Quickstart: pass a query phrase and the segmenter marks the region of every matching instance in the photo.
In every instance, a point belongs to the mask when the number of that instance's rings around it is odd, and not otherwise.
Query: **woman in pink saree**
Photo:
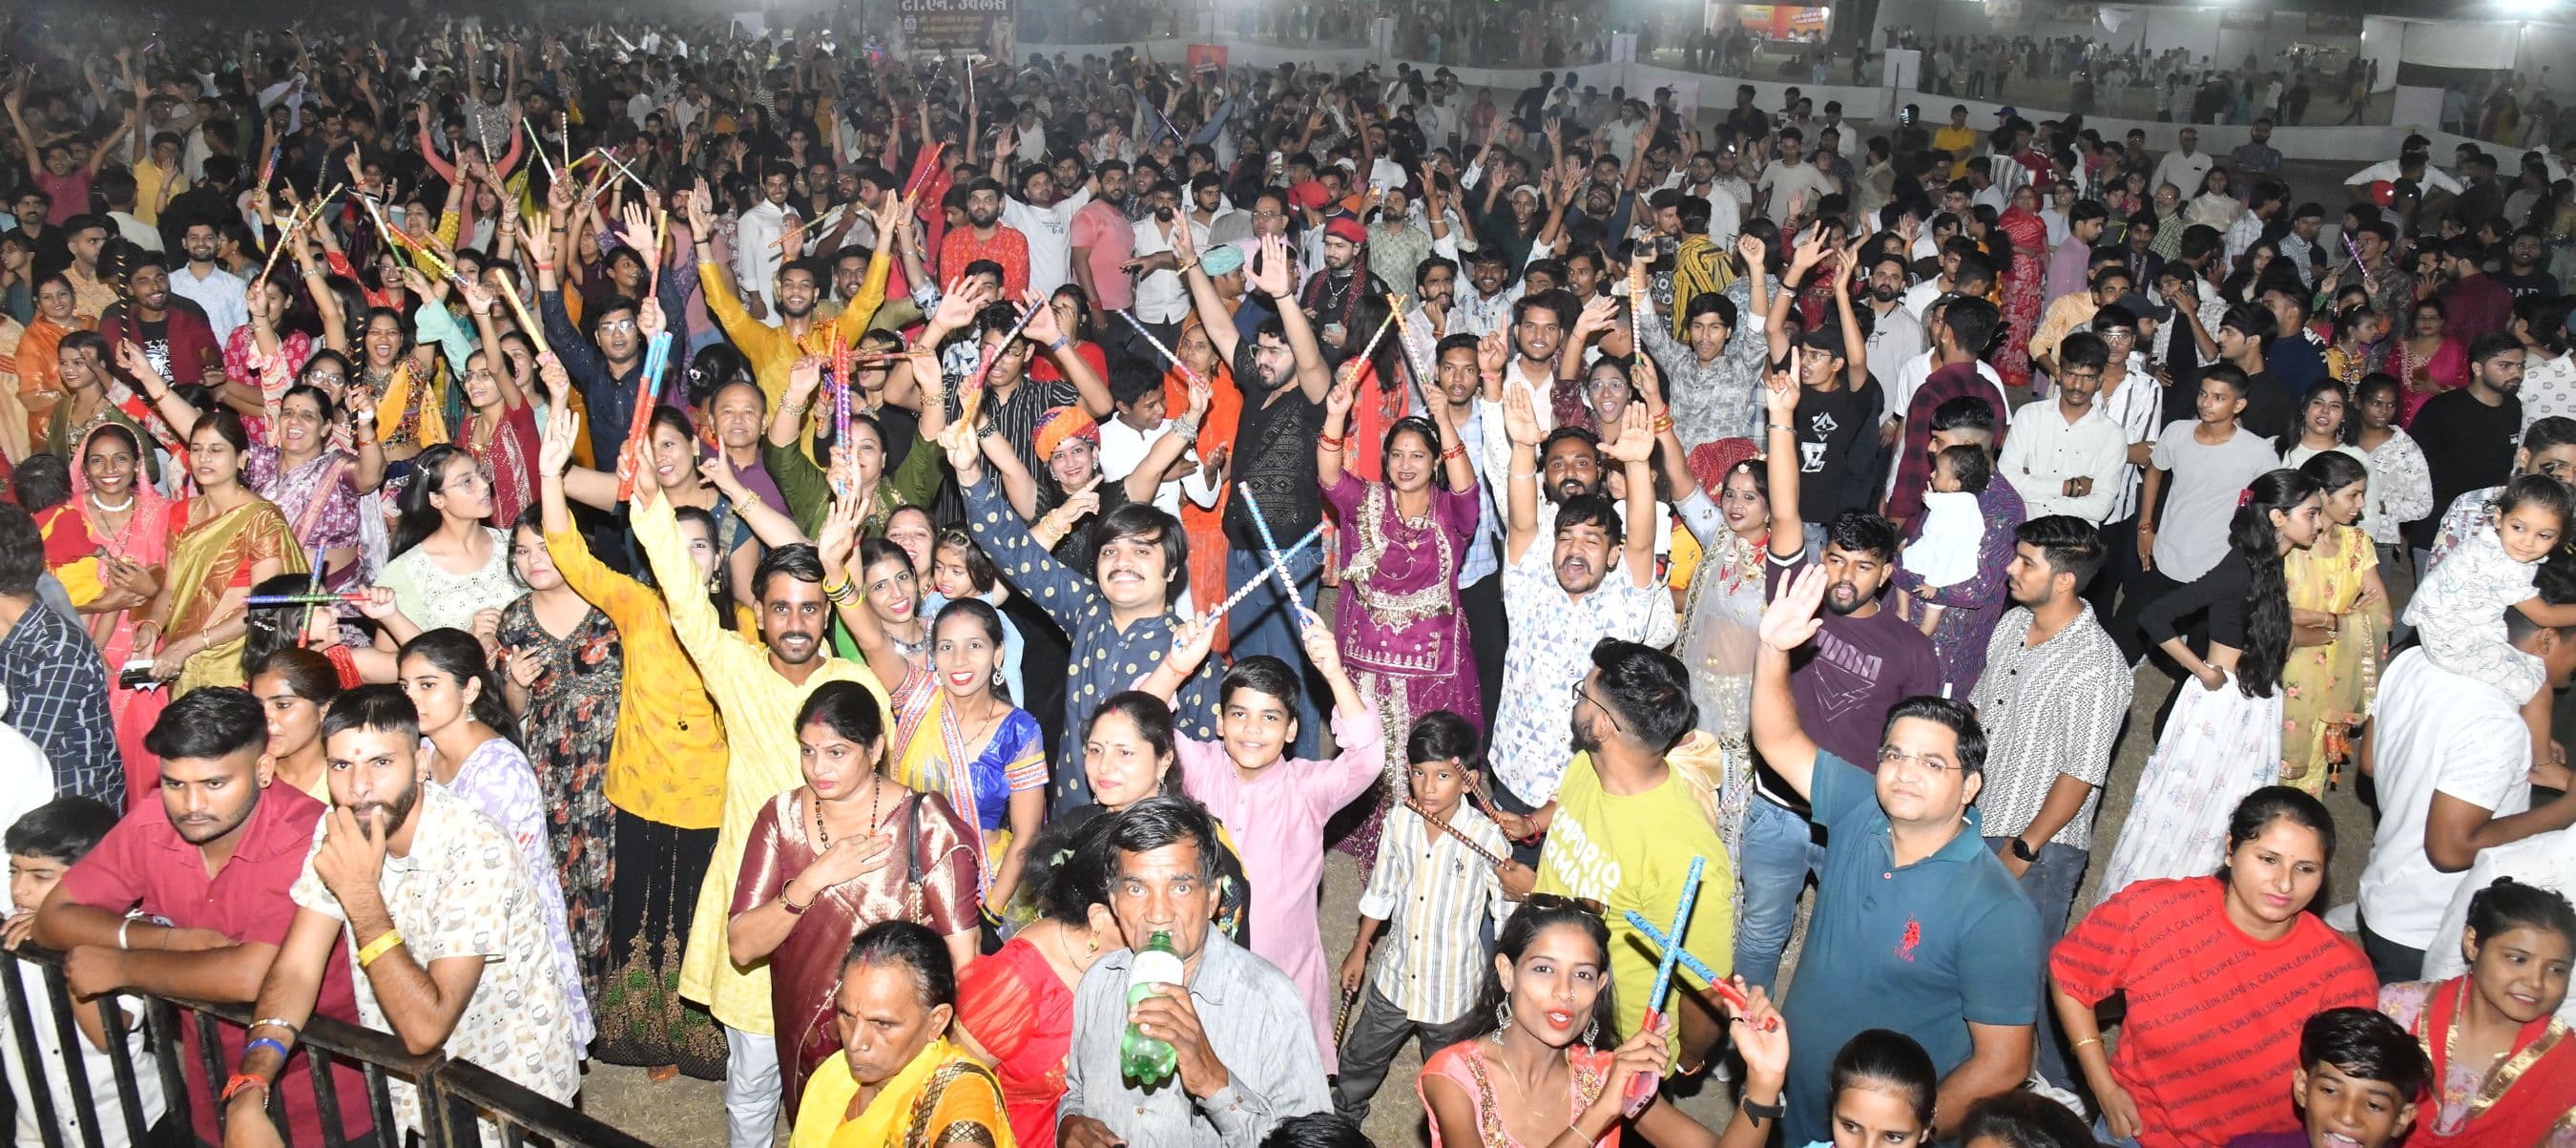
[[[96,548],[102,593],[83,608],[84,621],[102,651],[110,674],[109,700],[120,754],[127,765],[127,806],[150,796],[157,783],[157,762],[143,747],[143,735],[151,729],[168,699],[167,688],[131,689],[122,684],[120,672],[132,651],[135,626],[148,611],[163,579],[169,529],[169,502],[141,478],[141,445],[130,430],[117,423],[104,423],[82,438],[71,469],[73,504]]]

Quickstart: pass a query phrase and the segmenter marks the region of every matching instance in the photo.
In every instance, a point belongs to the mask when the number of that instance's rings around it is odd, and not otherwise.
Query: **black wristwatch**
[[[2028,863],[2036,861],[2036,850],[2023,838],[2017,836],[2009,839],[2008,848],[2011,854],[2016,858]]]
[[[1740,1102],[1740,1109],[1746,1115],[1758,1121],[1776,1123],[1785,1117],[1785,1096],[1780,1102],[1766,1105],[1757,1103],[1752,1100],[1749,1093]]]

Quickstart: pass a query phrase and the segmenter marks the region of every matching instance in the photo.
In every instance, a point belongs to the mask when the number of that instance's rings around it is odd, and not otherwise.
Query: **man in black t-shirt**
[[[2420,408],[2410,429],[2422,452],[2430,478],[2435,513],[2407,525],[2405,534],[2413,550],[2419,585],[2445,509],[2463,493],[2502,484],[2511,477],[2523,426],[2522,405],[2518,397],[2525,359],[2524,349],[2513,336],[2498,333],[2481,337],[2472,345],[2470,377],[2466,386],[2435,395]]]

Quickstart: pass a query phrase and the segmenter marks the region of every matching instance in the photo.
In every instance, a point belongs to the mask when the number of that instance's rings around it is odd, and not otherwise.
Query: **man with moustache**
[[[791,168],[783,161],[773,161],[760,170],[758,201],[740,215],[734,251],[734,280],[746,294],[744,306],[754,319],[775,325],[780,314],[775,281],[784,260],[802,256],[802,251],[786,252],[779,243],[795,213],[788,205],[793,183]],[[692,234],[704,238],[712,233],[693,229]]]
[[[833,680],[858,681],[884,704],[885,689],[863,665],[830,655],[822,640],[831,610],[824,591],[822,565],[812,545],[776,547],[763,556],[751,579],[762,643],[756,645],[738,636],[698,588],[700,580],[670,506],[653,483],[639,483],[630,509],[632,530],[664,594],[674,631],[701,671],[710,697],[724,714],[729,749],[723,819],[696,908],[680,986],[685,997],[705,1004],[726,1031],[728,1136],[731,1148],[767,1148],[773,1141],[780,1089],[767,967],[738,967],[728,958],[725,927],[749,830],[769,799],[801,784],[794,716],[811,690]]]
[[[1001,220],[1025,237],[1027,250],[1027,289],[1049,296],[1070,279],[1071,270],[1071,229],[1074,218],[1094,197],[1096,184],[1088,180],[1079,188],[1062,195],[1054,172],[1042,164],[1023,169],[1019,177],[1020,196],[1004,196],[998,206]],[[992,167],[992,179],[1000,181],[1008,165],[1012,129],[1006,128],[996,150]],[[969,213],[971,223],[976,213],[970,196]]]
[[[1531,887],[1538,837],[1547,830],[1566,763],[1566,689],[1583,680],[1595,642],[1605,637],[1644,641],[1655,610],[1669,611],[1653,564],[1654,477],[1649,462],[1656,443],[1645,427],[1644,404],[1632,405],[1632,429],[1604,450],[1624,467],[1629,520],[1641,524],[1633,533],[1624,526],[1617,506],[1598,490],[1598,459],[1589,443],[1579,445],[1590,474],[1575,470],[1545,483],[1565,493],[1549,522],[1542,522],[1540,459],[1543,435],[1532,390],[1516,383],[1506,393],[1500,415],[1510,447],[1507,481],[1503,595],[1510,633],[1501,703],[1491,724],[1491,755],[1500,784],[1493,789],[1504,834],[1515,839],[1516,864],[1502,873],[1506,889],[1519,897]]]
[[[1811,801],[1813,823],[1829,831],[1829,845],[1818,859],[1819,885],[1796,984],[1782,1007],[1792,1048],[1783,1124],[1790,1144],[1829,1138],[1831,1052],[1865,1029],[1889,1028],[1915,1040],[1942,1075],[1935,1102],[1940,1112],[1963,1112],[1982,1098],[2019,1089],[2028,1077],[2043,951],[2031,902],[1981,838],[1980,813],[1971,807],[1982,791],[1987,740],[1973,711],[1954,699],[1908,695],[1861,731],[1869,752],[1857,762],[1818,744],[1796,682],[1795,657],[1826,639],[1839,581],[1829,562],[1780,585],[1760,622],[1750,729],[1754,750],[1786,790]]]
[[[1768,577],[1774,598],[1806,567],[1820,570],[1818,593],[1824,608],[1817,634],[1791,658],[1786,679],[1801,721],[1837,758],[1872,768],[1880,731],[1901,699],[1938,695],[1941,672],[1931,640],[1879,599],[1894,573],[1898,540],[1894,526],[1865,511],[1844,511],[1826,524],[1820,560],[1807,560],[1802,536],[1782,528],[1771,531]],[[1803,787],[1768,769],[1757,772],[1755,793],[1742,825],[1740,853],[1745,894],[1737,931],[1736,968],[1748,983],[1768,987],[1774,982],[1795,915],[1797,899],[1811,868],[1821,868],[1825,851],[1811,832]],[[1768,483],[1772,507],[1795,507],[1802,479],[1792,427],[1801,388],[1792,374],[1775,373],[1766,388]]]
[[[1369,334],[1354,330],[1353,315],[1360,297],[1383,298],[1391,292],[1382,279],[1367,269],[1366,252],[1367,234],[1365,226],[1355,217],[1339,214],[1325,224],[1321,248],[1323,267],[1308,279],[1296,301],[1311,322],[1320,327],[1342,326],[1347,339],[1365,341]]]
[[[259,410],[259,396],[256,388],[227,387],[222,361],[222,346],[205,315],[194,303],[174,298],[166,258],[158,252],[137,251],[125,261],[121,300],[106,309],[98,329],[113,350],[128,342],[138,346],[164,381],[171,385],[203,385],[213,389],[237,409]]]
[[[242,688],[204,687],[171,702],[145,739],[145,748],[160,759],[158,800],[138,806],[71,868],[36,913],[34,941],[63,952],[66,983],[80,997],[127,989],[190,1001],[253,1003],[297,913],[288,891],[297,881],[326,807],[290,785],[274,785],[267,720],[260,701]],[[203,1144],[221,1141],[213,1100],[224,1082],[206,1077],[208,1060],[235,1064],[249,1035],[236,1023],[216,1022],[217,1051],[200,1048],[200,1025],[179,1025],[185,1055],[170,1053],[188,1075],[194,1138]],[[323,1119],[303,1056],[288,1062],[281,1100],[296,1144],[322,1143]],[[328,952],[314,983],[307,1011],[355,1024],[358,1016],[346,960]],[[345,1137],[355,1142],[372,1127],[363,1077],[344,1061],[334,1064],[337,1119]]]
[[[991,260],[1003,268],[1003,296],[1016,301],[1031,288],[1033,247],[1027,234],[1003,221],[1005,194],[998,179],[979,178],[966,185],[966,227],[951,227],[941,239],[937,271],[951,277],[976,260]]]
[[[827,354],[834,340],[856,347],[884,301],[891,265],[888,247],[879,247],[870,261],[864,283],[830,321],[820,320],[815,312],[830,272],[816,260],[798,259],[778,266],[773,281],[763,280],[761,286],[772,288],[776,307],[775,322],[766,322],[752,315],[717,270],[711,247],[715,226],[711,199],[703,192],[692,195],[686,209],[706,310],[750,363],[759,387],[772,407],[783,403],[794,362],[808,354]],[[626,347],[640,365],[642,342],[621,326],[612,329],[613,305],[602,308],[597,328],[606,364],[590,376],[594,380],[613,375],[608,393],[634,394],[633,382],[615,383],[629,372],[613,348]],[[546,312],[549,340],[557,349],[581,344],[561,315],[560,293],[547,294],[555,274],[532,247],[531,255],[539,260],[540,299],[554,299]],[[585,397],[592,399],[593,442],[596,455],[605,464],[616,452],[602,449],[603,436],[614,432],[622,443],[626,419],[604,417],[598,393],[585,384]],[[880,204],[879,226],[889,223]],[[600,422],[615,422],[615,428],[598,427]],[[631,398],[617,404],[631,410]],[[963,262],[941,266],[962,268]]]
[[[429,783],[417,712],[400,685],[363,685],[336,698],[321,721],[333,806],[291,892],[297,913],[260,987],[249,1043],[223,1091],[227,1148],[259,1148],[280,1143],[267,1116],[268,1093],[281,1075],[329,970],[354,960],[359,1013],[366,1027],[394,1035],[414,1055],[436,1052],[477,1065],[557,1102],[569,1103],[579,1086],[581,1051],[563,984],[550,960],[544,899],[508,830],[444,786]],[[388,1087],[398,1128],[424,1127],[418,1089],[399,1080]]]
[[[209,218],[188,219],[181,228],[179,244],[187,262],[170,275],[170,290],[195,304],[203,311],[219,348],[228,340],[233,330],[248,322],[245,281],[218,262],[223,237],[218,224]]]
[[[1487,422],[1479,401],[1478,339],[1462,332],[1441,338],[1432,353],[1430,368],[1423,373],[1428,403],[1445,404],[1479,482],[1478,522],[1461,557],[1458,575],[1459,596],[1478,669],[1484,714],[1498,713],[1509,637],[1499,562],[1503,509],[1493,498],[1506,474],[1487,470],[1486,436],[1504,434],[1500,422]]]

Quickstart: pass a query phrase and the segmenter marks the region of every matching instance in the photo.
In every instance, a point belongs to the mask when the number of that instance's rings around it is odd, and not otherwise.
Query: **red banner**
[[[1191,44],[1186,47],[1185,65],[1189,73],[1193,75],[1211,71],[1220,71],[1228,65],[1228,48],[1222,45],[1202,44]]]

